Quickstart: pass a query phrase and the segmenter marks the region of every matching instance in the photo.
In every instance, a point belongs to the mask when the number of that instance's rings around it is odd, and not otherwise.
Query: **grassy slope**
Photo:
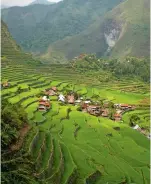
[[[1,33],[2,39],[1,37],[2,46],[2,50],[1,54],[2,58],[2,64],[6,64],[7,62],[18,63],[18,64],[21,63],[25,63],[29,64],[31,63],[35,64],[40,62],[35,61],[30,54],[26,53],[24,53],[21,49],[16,43],[15,41],[10,34],[6,25],[2,20],[1,22]]]
[[[66,38],[53,44],[52,48],[63,52],[68,58],[72,58],[77,55],[81,53],[97,53],[97,55],[102,56],[105,54],[108,47],[105,40],[104,34],[108,28],[110,30],[112,26],[116,28],[116,25],[122,24],[122,28],[120,36],[115,46],[110,53],[110,57],[124,57],[128,55],[135,56],[149,56],[149,0],[127,0],[119,5],[111,11],[104,16],[106,17],[102,17],[98,20],[88,29],[82,33],[78,35],[71,37]]]

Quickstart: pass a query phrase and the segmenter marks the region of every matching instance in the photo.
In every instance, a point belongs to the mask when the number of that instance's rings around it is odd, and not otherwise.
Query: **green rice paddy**
[[[123,86],[127,89],[133,88],[134,83],[136,87],[136,82],[123,81],[115,86],[116,80],[109,84],[101,83],[103,84],[92,83],[91,79],[64,68],[60,73],[60,68],[40,68],[33,72],[32,68],[26,68],[20,65],[16,67],[12,65],[2,69],[2,81],[9,80],[14,86],[7,89],[2,89],[2,95],[9,100],[12,104],[21,103],[28,115],[29,122],[32,127],[38,129],[28,146],[30,154],[33,158],[36,164],[37,172],[37,176],[42,183],[49,184],[86,184],[86,182],[92,184],[128,184],[132,183],[139,184],[149,184],[150,180],[149,174],[150,164],[150,152],[149,139],[137,131],[132,129],[129,125],[129,119],[132,114],[137,114],[141,119],[136,123],[143,127],[148,128],[150,119],[149,112],[149,107],[143,107],[127,113],[123,114],[123,123],[119,122],[115,122],[107,118],[95,117],[83,112],[77,111],[78,106],[64,105],[57,101],[57,97],[50,97],[51,105],[51,109],[46,113],[37,111],[38,103],[38,99],[37,95],[43,90],[56,85],[61,94],[69,90],[73,90],[85,98],[92,98],[97,94],[97,100],[105,99],[117,103],[126,103],[139,105],[141,100],[145,98],[149,98],[149,94],[147,90],[143,93],[142,87],[137,87],[133,90],[122,91]],[[27,91],[16,93],[19,86]],[[71,111],[67,117],[67,112],[70,107]],[[149,87],[144,84],[145,90]],[[91,178],[93,175],[93,181]]]

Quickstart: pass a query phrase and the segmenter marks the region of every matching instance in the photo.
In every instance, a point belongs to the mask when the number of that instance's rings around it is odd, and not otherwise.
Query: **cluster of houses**
[[[121,121],[122,119],[122,114],[127,111],[134,110],[135,108],[135,106],[134,105],[124,104],[114,104],[114,109],[115,107],[116,113],[114,115],[114,120],[117,121]]]
[[[105,103],[102,108],[99,104],[92,104],[94,103],[90,100],[86,100],[84,101],[82,97],[76,100],[73,93],[67,96],[65,96],[62,94],[60,94],[58,100],[62,102],[67,102],[69,104],[80,105],[81,108],[83,112],[86,112],[92,115],[96,116],[109,117],[110,112],[109,105],[108,103]],[[121,121],[122,119],[122,114],[125,112],[130,110],[134,110],[135,106],[134,105],[124,104],[114,104],[114,108],[116,113],[113,115],[113,119],[116,121]]]
[[[110,112],[109,105],[110,104],[106,103],[102,106],[104,107],[100,107],[100,105],[91,105],[91,102],[85,101],[86,102],[82,103],[82,107],[83,111],[87,112],[92,115],[105,117],[109,117]],[[126,104],[114,104],[115,113],[113,115],[113,120],[117,121],[121,121],[122,119],[122,115],[125,111],[132,110],[136,107]]]
[[[43,97],[39,99],[39,105],[38,110],[41,111],[48,111],[46,110],[50,109],[51,105],[50,103],[50,99],[47,98],[47,96],[43,96]]]
[[[77,105],[81,107],[80,111],[86,112],[92,115],[97,116],[108,117],[110,116],[110,112],[109,103],[104,103],[103,106],[101,106],[97,103],[92,102],[91,99],[83,100],[83,98],[81,97],[75,97],[75,93],[73,92],[66,94],[68,95],[58,94],[58,92],[57,87],[53,87],[50,89],[48,89],[44,91],[45,96],[39,100],[39,110],[41,111],[45,111],[50,108],[50,100],[46,97],[49,96],[58,96],[58,101],[63,102],[61,103],[66,103],[74,105]],[[127,104],[114,104],[114,112],[112,119],[116,121],[121,121],[122,119],[122,114],[127,111],[132,110],[134,110],[135,106]]]

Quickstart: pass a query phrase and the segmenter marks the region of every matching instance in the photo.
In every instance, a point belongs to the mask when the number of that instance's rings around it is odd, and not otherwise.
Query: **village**
[[[101,103],[97,101],[95,101],[89,98],[85,98],[81,96],[79,96],[76,92],[72,91],[71,91],[64,95],[54,86],[49,89],[45,89],[42,93],[43,94],[42,97],[39,98],[39,101],[37,109],[39,111],[45,112],[49,110],[51,107],[51,98],[52,96],[56,96],[59,103],[66,105],[68,104],[72,105],[77,106],[77,110],[82,112],[84,113],[88,113],[91,115],[98,117],[102,117],[110,119],[116,122],[123,122],[122,119],[122,115],[125,113],[136,109],[136,107],[135,105],[125,104],[121,104],[113,103],[110,101],[104,101],[103,104],[99,104]],[[133,128],[133,129],[138,131],[144,135],[146,136],[146,130],[145,130],[142,128],[137,124],[131,127]],[[12,85],[7,81],[2,84],[2,88],[8,88]],[[151,138],[150,133],[149,136],[147,136],[149,139]]]
[[[64,104],[68,104],[78,106],[77,110],[87,113],[88,113],[94,116],[101,117],[109,118],[113,120],[118,122],[122,120],[122,114],[128,111],[134,110],[135,108],[135,106],[134,105],[124,104],[114,104],[108,101],[107,101],[100,105],[98,101],[96,102],[90,99],[85,99],[82,97],[81,97],[76,93],[72,91],[65,95],[62,95],[64,94],[58,92],[57,87],[53,87],[49,89],[43,91],[44,96],[39,99],[39,103],[38,110],[41,111],[48,111],[46,110],[50,109],[51,105],[50,97],[52,96],[56,96],[58,97],[58,101]]]

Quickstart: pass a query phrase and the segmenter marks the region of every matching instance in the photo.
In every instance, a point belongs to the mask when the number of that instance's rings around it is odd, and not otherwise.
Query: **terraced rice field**
[[[51,108],[47,113],[37,112],[38,102],[38,96],[41,91],[52,86],[57,86],[58,90],[63,93],[69,90],[74,90],[84,97],[100,100],[104,99],[119,103],[139,104],[144,98],[149,98],[148,90],[143,94],[137,83],[137,91],[122,91],[123,87],[130,88],[135,84],[123,81],[115,87],[116,81],[110,84],[99,84],[95,83],[92,88],[92,82],[90,78],[81,77],[81,75],[74,73],[67,68],[63,70],[58,68],[42,68],[38,69],[21,67],[21,65],[16,66],[11,65],[2,69],[2,81],[9,80],[11,84],[11,88],[2,89],[2,98],[7,98],[12,104],[20,103],[25,109],[28,115],[29,123],[36,130],[27,145],[29,148],[29,152],[35,161],[37,170],[36,177],[43,183],[47,184],[51,183],[56,184],[115,184],[129,183],[142,184],[149,184],[150,180],[149,172],[150,166],[149,164],[150,150],[149,140],[143,135],[129,127],[129,117],[131,114],[139,114],[140,118],[139,124],[143,126],[149,126],[149,107],[142,106],[142,109],[127,113],[123,117],[124,123],[118,123],[108,119],[100,117],[98,118],[82,112],[77,111],[78,106],[64,105],[57,101],[57,97],[49,97],[52,105]],[[19,85],[23,91],[18,92]],[[71,111],[68,113],[69,108]],[[143,86],[147,89],[147,86]]]

